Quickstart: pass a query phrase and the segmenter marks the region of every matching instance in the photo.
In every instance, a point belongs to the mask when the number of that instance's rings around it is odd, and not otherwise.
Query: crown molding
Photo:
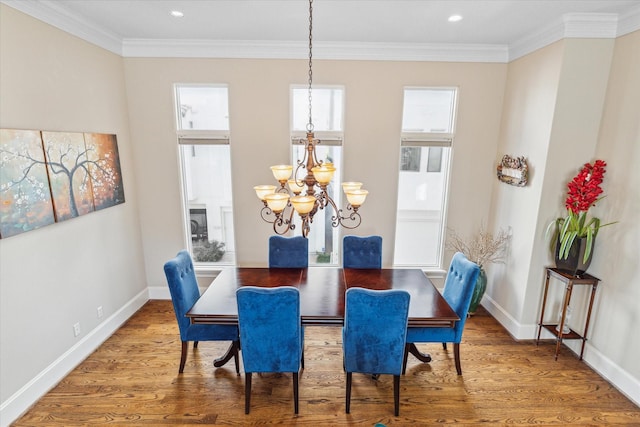
[[[507,47],[502,45],[422,44],[314,42],[314,59],[347,60],[428,61],[461,62],[506,62],[508,55]],[[126,39],[123,43],[123,57],[205,58],[240,58],[263,59],[308,59],[308,42],[260,41],[165,40]]]
[[[618,37],[628,34],[632,32],[640,30],[640,4],[639,6],[623,15],[619,17],[618,23],[617,36]]]
[[[617,34],[618,14],[570,13],[563,16],[564,32],[564,38],[615,38]]]
[[[565,38],[591,38],[612,39],[620,36],[620,26],[621,18],[625,18],[625,24],[628,32],[633,31],[634,26],[638,29],[640,25],[635,21],[640,21],[640,6],[638,10],[621,17],[616,14],[576,13],[566,14],[559,20],[541,29],[522,38],[509,46],[509,56],[508,61],[512,61],[527,54]]]

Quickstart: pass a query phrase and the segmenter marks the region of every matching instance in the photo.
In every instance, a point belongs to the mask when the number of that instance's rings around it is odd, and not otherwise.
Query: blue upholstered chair
[[[405,349],[410,296],[408,292],[400,290],[372,290],[355,287],[347,289],[345,297],[345,319],[342,333],[343,345],[344,368],[346,373],[346,413],[350,413],[351,388],[353,372],[365,373],[388,374],[393,375],[394,383],[394,415],[399,416],[399,389]]]
[[[443,348],[446,349],[446,343],[454,343],[454,355],[457,374],[462,375],[460,359],[460,345],[471,299],[480,269],[478,265],[470,261],[461,253],[457,252],[453,257],[446,277],[443,296],[456,313],[460,319],[453,328],[425,327],[410,327],[407,332],[407,343],[413,343],[424,342],[429,343],[438,342],[443,344]],[[403,364],[403,374],[406,369],[407,352]]]
[[[273,288],[266,288],[250,286],[243,286],[236,291],[238,310],[238,317],[244,369],[245,373],[245,414],[250,413],[250,401],[252,373],[272,372],[293,373],[294,411],[298,414],[298,376],[303,363],[303,332],[300,315],[300,298],[298,289],[294,287],[284,286]]]
[[[363,237],[352,235],[348,235],[343,237],[343,268],[359,268],[363,269],[374,268],[381,268],[382,260],[382,236],[373,236]]]
[[[287,237],[276,235],[272,235],[269,239],[269,268],[308,268],[308,239],[301,236]]]
[[[194,342],[194,348],[197,348],[199,341],[232,341],[236,370],[239,374],[238,350],[239,340],[238,328],[233,325],[217,325],[191,324],[190,319],[185,316],[187,312],[199,298],[200,294],[191,257],[188,251],[182,249],[175,257],[165,263],[164,270],[167,280],[180,333],[182,348],[179,373],[183,372],[186,360],[189,340]]]

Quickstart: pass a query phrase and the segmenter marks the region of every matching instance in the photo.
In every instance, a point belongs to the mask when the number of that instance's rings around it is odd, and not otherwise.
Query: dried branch
[[[486,230],[483,224],[481,223],[479,231],[468,239],[465,239],[460,236],[452,229],[448,229],[449,235],[446,246],[450,250],[462,252],[468,259],[478,264],[481,268],[488,263],[504,263],[508,242],[510,237],[507,231],[501,229],[495,237]]]

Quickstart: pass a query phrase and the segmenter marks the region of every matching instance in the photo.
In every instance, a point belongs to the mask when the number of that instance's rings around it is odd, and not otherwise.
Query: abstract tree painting
[[[124,203],[124,192],[116,136],[111,134],[14,130],[1,129],[0,164],[2,171],[0,178],[1,221],[0,238],[7,237],[119,204]]]
[[[112,134],[108,134],[84,133],[89,163],[89,173],[91,178],[93,193],[93,199],[95,210],[100,210],[120,204],[125,202],[123,182],[122,180],[116,136]]]
[[[53,132],[42,132],[42,136],[54,207],[54,211],[58,222],[89,213],[95,210],[93,203],[93,194],[89,170],[88,150],[85,145],[83,133]]]
[[[40,132],[29,130],[16,130],[0,129],[0,237],[5,238],[32,230],[51,224],[55,221]]]

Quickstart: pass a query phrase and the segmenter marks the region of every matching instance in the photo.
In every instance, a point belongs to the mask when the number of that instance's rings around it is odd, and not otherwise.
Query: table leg
[[[417,348],[415,344],[416,343],[408,343],[408,352],[410,353],[423,363],[427,363],[431,362],[432,359],[430,355],[425,353],[421,353]]]
[[[224,365],[232,358],[236,355],[239,349],[239,341],[233,341],[230,346],[227,350],[225,354],[219,358],[215,359],[213,365],[216,367],[220,367]]]
[[[563,303],[563,308],[560,321],[558,327],[556,342],[555,360],[557,360],[562,342],[564,333],[563,331],[566,320],[566,316],[567,308],[570,303],[572,293],[573,281],[569,280],[567,283]]]

